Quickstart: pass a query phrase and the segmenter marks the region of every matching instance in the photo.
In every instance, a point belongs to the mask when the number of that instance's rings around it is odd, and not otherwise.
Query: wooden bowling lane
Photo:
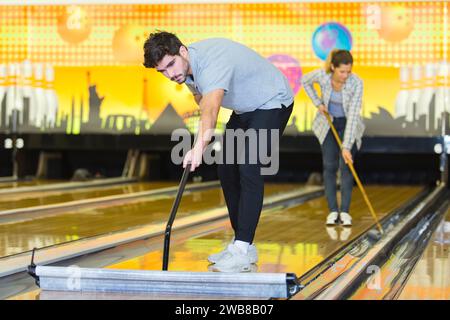
[[[39,218],[16,223],[0,224],[0,257],[11,255],[31,250],[35,247],[40,248],[93,236],[117,231],[141,225],[167,221],[168,216],[173,202],[173,196],[137,200],[120,205],[111,206],[105,205],[101,207],[70,210],[65,213],[55,216]],[[194,192],[185,192],[177,216],[178,218],[211,208],[225,205],[221,188],[212,189]],[[293,184],[267,184],[266,189],[266,195],[272,195],[288,191],[301,186]]]
[[[18,188],[21,187],[30,187],[34,186],[47,185],[55,183],[60,183],[65,182],[67,181],[59,180],[51,180],[37,179],[33,179],[35,180],[31,180],[8,182],[0,182],[0,189]]]
[[[448,209],[444,218],[432,236],[422,256],[416,265],[406,285],[403,289],[399,297],[400,300],[450,300],[450,209]]]
[[[369,211],[360,193],[355,189],[351,209],[354,224],[352,228],[332,227],[326,227],[324,223],[328,212],[326,201],[324,197],[308,201],[303,204],[287,209],[280,209],[262,214],[255,239],[259,254],[258,272],[295,272],[299,277],[339,248],[349,242],[374,223]],[[208,271],[208,263],[206,259],[208,255],[219,251],[229,242],[233,235],[232,230],[227,221],[220,221],[208,232],[204,230],[202,235],[194,232],[191,237],[180,240],[176,234],[172,235],[171,255],[168,269],[175,271]],[[421,187],[401,186],[367,186],[367,192],[380,219],[393,210],[420,193]],[[162,249],[158,248],[144,255],[109,266],[111,268],[157,270],[161,268],[162,254]]]
[[[76,189],[62,190],[48,191],[44,193],[38,192],[20,194],[0,195],[0,211],[32,207],[37,206],[48,205],[67,202],[115,195],[126,194],[168,187],[177,185],[173,182],[149,182],[145,183],[135,183],[114,185]]]
[[[354,220],[354,225],[349,232],[339,227],[335,228],[337,237],[331,232],[327,232],[324,223],[327,211],[325,198],[319,198],[286,210],[274,209],[262,214],[255,241],[259,254],[258,272],[295,272],[298,276],[302,275],[337,249],[350,241],[366,228],[373,223],[371,217],[359,192],[355,191],[351,208]],[[224,219],[183,230],[183,232],[173,231],[170,250],[169,271],[208,271],[208,263],[206,259],[209,254],[220,251],[228,242],[233,235],[228,221]],[[77,265],[81,267],[96,268],[104,267],[118,269],[161,270],[163,236],[134,242],[68,261],[63,265]],[[369,186],[367,191],[376,211],[381,217],[420,193],[421,187],[389,187]],[[14,280],[2,285],[4,292],[19,292],[16,287],[21,285],[22,293],[17,295],[7,294],[3,297],[11,299],[45,299],[45,295],[32,282],[32,278],[26,280]],[[75,295],[69,299],[81,297]],[[95,295],[89,298],[95,299]]]
[[[316,265],[336,250],[350,241],[373,223],[371,216],[359,192],[355,190],[351,210],[354,220],[354,225],[351,229],[338,227],[327,230],[324,223],[327,212],[326,200],[322,197],[288,209],[274,209],[264,212],[261,218],[255,241],[259,254],[258,272],[293,272],[300,276]],[[206,259],[209,254],[220,251],[228,242],[233,235],[228,221],[223,220],[185,230],[181,233],[173,232],[170,252],[169,271],[200,271],[207,272],[209,264]],[[127,244],[72,263],[83,267],[104,267],[118,269],[160,270],[162,258],[162,237],[155,239]],[[421,187],[375,187],[367,187],[367,191],[380,218],[421,192]],[[37,290],[15,298],[22,299],[45,298],[46,294]]]

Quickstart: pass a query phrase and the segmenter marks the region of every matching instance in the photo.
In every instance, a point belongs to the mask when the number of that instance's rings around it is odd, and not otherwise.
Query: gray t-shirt
[[[336,117],[345,117],[345,115],[343,107],[343,102],[342,91],[335,91],[333,88],[330,97],[328,108],[329,113],[333,116]]]
[[[282,72],[269,61],[251,49],[241,44],[228,39],[220,38],[213,38],[194,43],[188,46],[189,58],[193,74],[193,79],[188,77],[185,83],[193,93],[204,95],[216,89],[224,89],[224,95],[222,103],[223,107],[233,110],[238,114],[253,111],[257,109],[274,109],[292,104],[294,97],[292,90],[287,79]]]

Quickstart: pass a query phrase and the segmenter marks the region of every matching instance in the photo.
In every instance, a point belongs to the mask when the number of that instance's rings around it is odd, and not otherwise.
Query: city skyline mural
[[[0,28],[0,132],[10,132],[14,129],[24,133],[53,133],[170,134],[173,129],[183,127],[195,132],[199,117],[198,109],[190,92],[185,86],[171,82],[153,70],[144,68],[142,46],[149,33],[159,29],[176,33],[185,44],[212,37],[226,37],[248,45],[277,66],[287,77],[295,93],[295,108],[286,130],[288,135],[311,134],[311,124],[316,111],[301,86],[301,77],[306,73],[323,66],[324,60],[329,51],[335,47],[351,50],[355,60],[353,70],[364,82],[362,114],[366,127],[366,135],[427,136],[441,134],[444,117],[447,127],[450,120],[449,53],[449,4],[445,2],[412,2],[343,2],[167,4],[145,4],[22,6],[0,5],[0,14],[4,22]],[[222,108],[219,118],[218,131],[222,130],[232,111]]]

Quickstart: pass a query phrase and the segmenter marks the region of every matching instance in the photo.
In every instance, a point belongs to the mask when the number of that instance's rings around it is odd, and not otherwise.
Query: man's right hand
[[[318,106],[318,110],[321,114],[325,116],[325,113],[328,113],[328,110],[326,106],[322,104]]]
[[[186,167],[189,162],[191,165],[190,171],[193,172],[196,168],[200,166],[202,162],[202,158],[204,150],[202,144],[198,143],[196,143],[192,149],[188,151],[183,161],[183,168],[187,168]]]

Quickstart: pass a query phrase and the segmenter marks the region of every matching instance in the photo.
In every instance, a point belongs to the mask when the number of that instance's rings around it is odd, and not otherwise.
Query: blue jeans
[[[341,154],[342,153],[331,129],[331,127],[321,147],[322,148],[323,164],[323,174],[325,189],[325,193],[328,203],[329,211],[345,212],[349,213],[353,183],[354,182],[352,174],[349,168],[345,163]],[[346,121],[346,117],[341,117],[339,118],[334,118],[333,123],[342,142],[344,136]],[[338,168],[340,169],[341,175],[341,205],[340,210],[338,210],[336,177]],[[356,152],[356,147],[354,144],[351,151],[353,159]]]

